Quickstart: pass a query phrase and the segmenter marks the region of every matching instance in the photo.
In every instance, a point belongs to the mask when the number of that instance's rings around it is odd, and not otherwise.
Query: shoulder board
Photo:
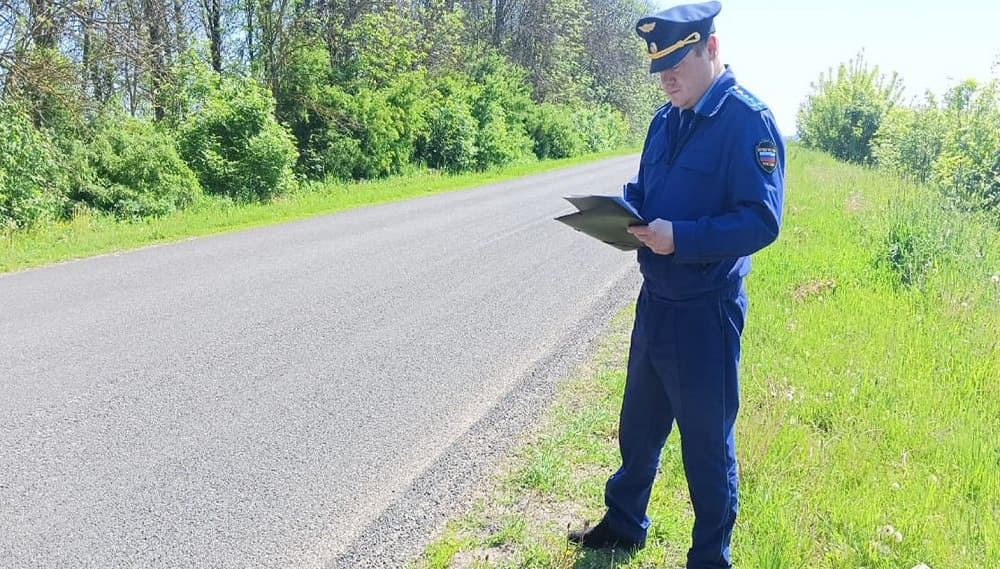
[[[752,111],[761,111],[767,109],[767,105],[740,85],[734,85],[727,90],[727,93],[746,104]]]

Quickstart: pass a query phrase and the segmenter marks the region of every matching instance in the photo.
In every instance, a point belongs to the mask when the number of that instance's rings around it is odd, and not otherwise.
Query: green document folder
[[[642,242],[626,231],[629,226],[645,225],[644,221],[635,209],[619,196],[597,195],[580,195],[564,197],[580,211],[556,217],[555,219],[600,241],[622,250],[635,250],[643,246]]]

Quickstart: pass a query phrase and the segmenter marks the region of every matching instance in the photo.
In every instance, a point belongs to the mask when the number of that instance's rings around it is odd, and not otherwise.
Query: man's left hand
[[[647,225],[630,227],[629,226],[628,231],[642,242],[654,252],[658,254],[667,255],[675,252],[675,247],[672,222],[658,218]]]

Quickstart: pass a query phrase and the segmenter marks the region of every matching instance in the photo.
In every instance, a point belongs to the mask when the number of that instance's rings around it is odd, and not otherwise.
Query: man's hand
[[[630,227],[627,230],[641,241],[655,253],[665,255],[674,253],[675,247],[672,223],[668,221],[658,218],[647,225]]]

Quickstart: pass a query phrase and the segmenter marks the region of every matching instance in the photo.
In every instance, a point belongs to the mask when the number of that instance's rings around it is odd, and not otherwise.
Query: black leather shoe
[[[569,531],[567,537],[569,541],[587,549],[608,549],[613,548],[633,552],[645,547],[645,540],[637,542],[623,538],[614,533],[603,520],[593,527],[586,527],[582,529]]]

